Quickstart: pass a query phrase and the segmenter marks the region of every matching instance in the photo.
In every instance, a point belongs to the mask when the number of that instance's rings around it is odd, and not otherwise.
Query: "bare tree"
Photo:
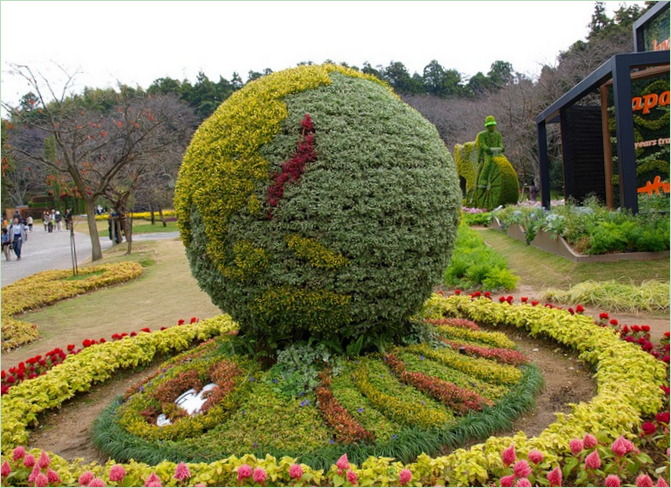
[[[170,96],[148,96],[139,90],[123,89],[116,95],[111,109],[109,103],[97,105],[71,92],[75,75],[63,71],[67,79],[58,93],[48,79],[24,65],[13,65],[13,72],[27,81],[36,98],[32,110],[25,110],[2,103],[11,115],[11,122],[16,125],[34,129],[45,139],[53,138],[55,146],[55,158],[46,157],[43,151],[37,151],[33,147],[21,146],[19,140],[13,140],[10,132],[10,146],[13,153],[29,159],[59,174],[68,175],[85,204],[92,245],[92,261],[102,259],[102,252],[95,220],[95,204],[97,199],[106,194],[113,185],[124,168],[163,151],[171,142],[167,131],[162,129],[166,126],[171,126],[175,113],[176,100]]]

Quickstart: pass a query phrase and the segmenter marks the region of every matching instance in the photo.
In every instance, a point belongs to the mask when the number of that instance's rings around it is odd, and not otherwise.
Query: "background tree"
[[[161,129],[172,126],[180,112],[175,112],[175,96],[157,96],[149,97],[135,89],[122,89],[116,99],[115,107],[110,110],[100,106],[88,107],[83,102],[87,97],[70,93],[75,77],[64,71],[66,78],[61,91],[57,94],[53,85],[39,73],[35,74],[28,66],[14,65],[14,72],[26,80],[37,97],[36,108],[28,112],[3,104],[11,115],[10,122],[17,126],[35,130],[42,141],[52,136],[55,142],[56,160],[46,157],[42,148],[38,151],[32,146],[23,145],[10,131],[9,140],[12,153],[33,161],[59,174],[68,175],[85,204],[92,245],[92,261],[102,259],[102,252],[95,220],[95,205],[98,198],[104,195],[115,182],[117,177],[125,167],[163,150],[171,143],[169,131]]]

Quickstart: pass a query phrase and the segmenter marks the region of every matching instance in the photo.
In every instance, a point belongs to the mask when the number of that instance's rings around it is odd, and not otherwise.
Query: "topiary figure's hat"
[[[494,117],[490,115],[491,116],[487,116],[485,122],[485,127],[487,127],[491,125],[496,125],[497,123]]]

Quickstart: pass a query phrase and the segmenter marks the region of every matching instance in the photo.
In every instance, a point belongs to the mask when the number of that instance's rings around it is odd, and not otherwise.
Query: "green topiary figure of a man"
[[[476,146],[478,150],[478,163],[483,164],[488,159],[501,153],[505,152],[501,133],[496,130],[497,123],[492,115],[486,117],[485,124],[485,130],[477,134],[476,141]]]

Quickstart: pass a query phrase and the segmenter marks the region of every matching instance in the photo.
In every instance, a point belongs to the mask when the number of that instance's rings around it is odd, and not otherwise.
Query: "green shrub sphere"
[[[402,335],[409,317],[418,311],[447,266],[455,240],[461,196],[454,163],[435,127],[391,92],[385,84],[354,70],[332,65],[302,67],[274,73],[246,85],[227,100],[199,127],[186,153],[176,187],[175,202],[181,234],[194,277],[216,305],[240,323],[240,333],[260,340],[271,347],[312,337],[322,340],[339,340],[343,345],[365,335],[370,341],[382,335],[391,339]]]

